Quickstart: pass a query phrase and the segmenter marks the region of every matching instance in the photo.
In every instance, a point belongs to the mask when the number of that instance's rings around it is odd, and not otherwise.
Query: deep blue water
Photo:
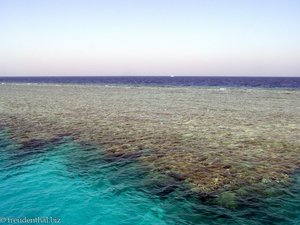
[[[131,76],[121,77],[90,77],[86,76],[84,77],[0,77],[0,83],[10,82],[33,83],[58,83],[63,84],[67,83],[76,84],[125,84],[134,85],[169,86],[212,86],[235,87],[248,87],[271,88],[287,88],[300,89],[300,77],[182,77],[150,77],[152,76],[144,77],[135,77]]]
[[[60,224],[73,225],[195,225],[213,224],[232,225],[242,224],[247,225],[280,224],[285,225],[300,224],[300,176],[295,176],[295,181],[293,185],[281,190],[281,194],[264,198],[253,196],[246,201],[240,201],[237,209],[228,209],[203,202],[196,197],[187,194],[186,190],[178,185],[168,178],[149,173],[132,159],[117,160],[106,156],[98,146],[92,146],[77,142],[68,136],[59,140],[33,145],[21,146],[13,142],[6,131],[0,129],[0,223],[9,225],[8,218],[34,218],[39,217],[43,219],[51,217],[62,220]],[[165,195],[161,195],[163,187],[162,183],[169,183],[175,187],[173,191]]]

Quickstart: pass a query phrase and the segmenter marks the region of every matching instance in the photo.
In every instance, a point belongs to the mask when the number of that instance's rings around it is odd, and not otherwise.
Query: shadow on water
[[[184,185],[181,180],[175,177],[152,173],[147,169],[138,164],[134,156],[125,156],[113,157],[106,154],[99,147],[77,142],[69,137],[63,137],[45,142],[41,140],[34,140],[24,145],[19,145],[10,140],[7,132],[3,130],[0,133],[0,192],[1,199],[0,210],[0,216],[20,217],[24,216],[28,217],[49,216],[61,218],[64,224],[105,224],[137,224],[141,225],[162,224],[249,224],[300,224],[300,177],[298,172],[295,176],[295,182],[291,187],[282,189],[280,194],[264,198],[254,195],[239,201],[239,207],[235,209],[228,209],[212,204],[194,195]]]

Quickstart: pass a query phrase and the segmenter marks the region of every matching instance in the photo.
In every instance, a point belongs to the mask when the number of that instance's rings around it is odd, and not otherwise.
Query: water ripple
[[[26,147],[17,145],[8,139],[0,131],[0,193],[1,199],[0,210],[1,216],[20,217],[52,216],[61,218],[64,224],[88,224],[92,225],[125,224],[149,225],[154,224],[186,224],[190,225],[209,224],[245,224],[250,225],[273,224],[295,224],[300,223],[299,213],[300,203],[300,180],[299,175],[295,176],[295,182],[292,187],[284,188],[276,195],[265,198],[254,196],[240,200],[239,208],[233,209],[226,209],[200,199],[183,186],[181,182],[169,176],[164,176],[160,174],[151,173],[136,162],[134,157],[116,158],[111,158],[104,154],[98,147],[76,142],[70,138],[65,138],[58,141],[45,143],[39,142]]]

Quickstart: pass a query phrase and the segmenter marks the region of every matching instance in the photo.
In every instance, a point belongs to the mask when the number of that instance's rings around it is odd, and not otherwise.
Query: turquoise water
[[[100,149],[96,147],[78,143],[70,138],[65,138],[48,143],[41,143],[37,142],[27,146],[19,146],[8,139],[7,133],[3,131],[0,136],[0,218],[8,218],[29,218],[42,217],[61,219],[61,224],[102,225],[163,225],[188,224],[192,225],[215,224],[300,224],[300,176],[295,176],[295,183],[288,189],[283,189],[281,194],[267,198],[252,197],[239,202],[239,207],[235,209],[226,209],[219,206],[208,204],[191,195],[175,181],[170,178],[150,174],[133,159],[124,159],[108,158]]]

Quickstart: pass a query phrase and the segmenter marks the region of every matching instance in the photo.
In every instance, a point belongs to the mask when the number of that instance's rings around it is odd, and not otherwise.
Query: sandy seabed
[[[47,141],[67,135],[73,136],[76,140],[102,146],[107,154],[119,158],[133,157],[153,173],[167,175],[179,180],[195,193],[219,195],[220,201],[255,192],[269,195],[277,185],[289,185],[292,181],[291,175],[300,167],[300,90],[266,89],[183,87],[165,87],[89,85],[21,84],[1,84],[0,89],[0,126],[9,130],[13,139],[22,145]]]

